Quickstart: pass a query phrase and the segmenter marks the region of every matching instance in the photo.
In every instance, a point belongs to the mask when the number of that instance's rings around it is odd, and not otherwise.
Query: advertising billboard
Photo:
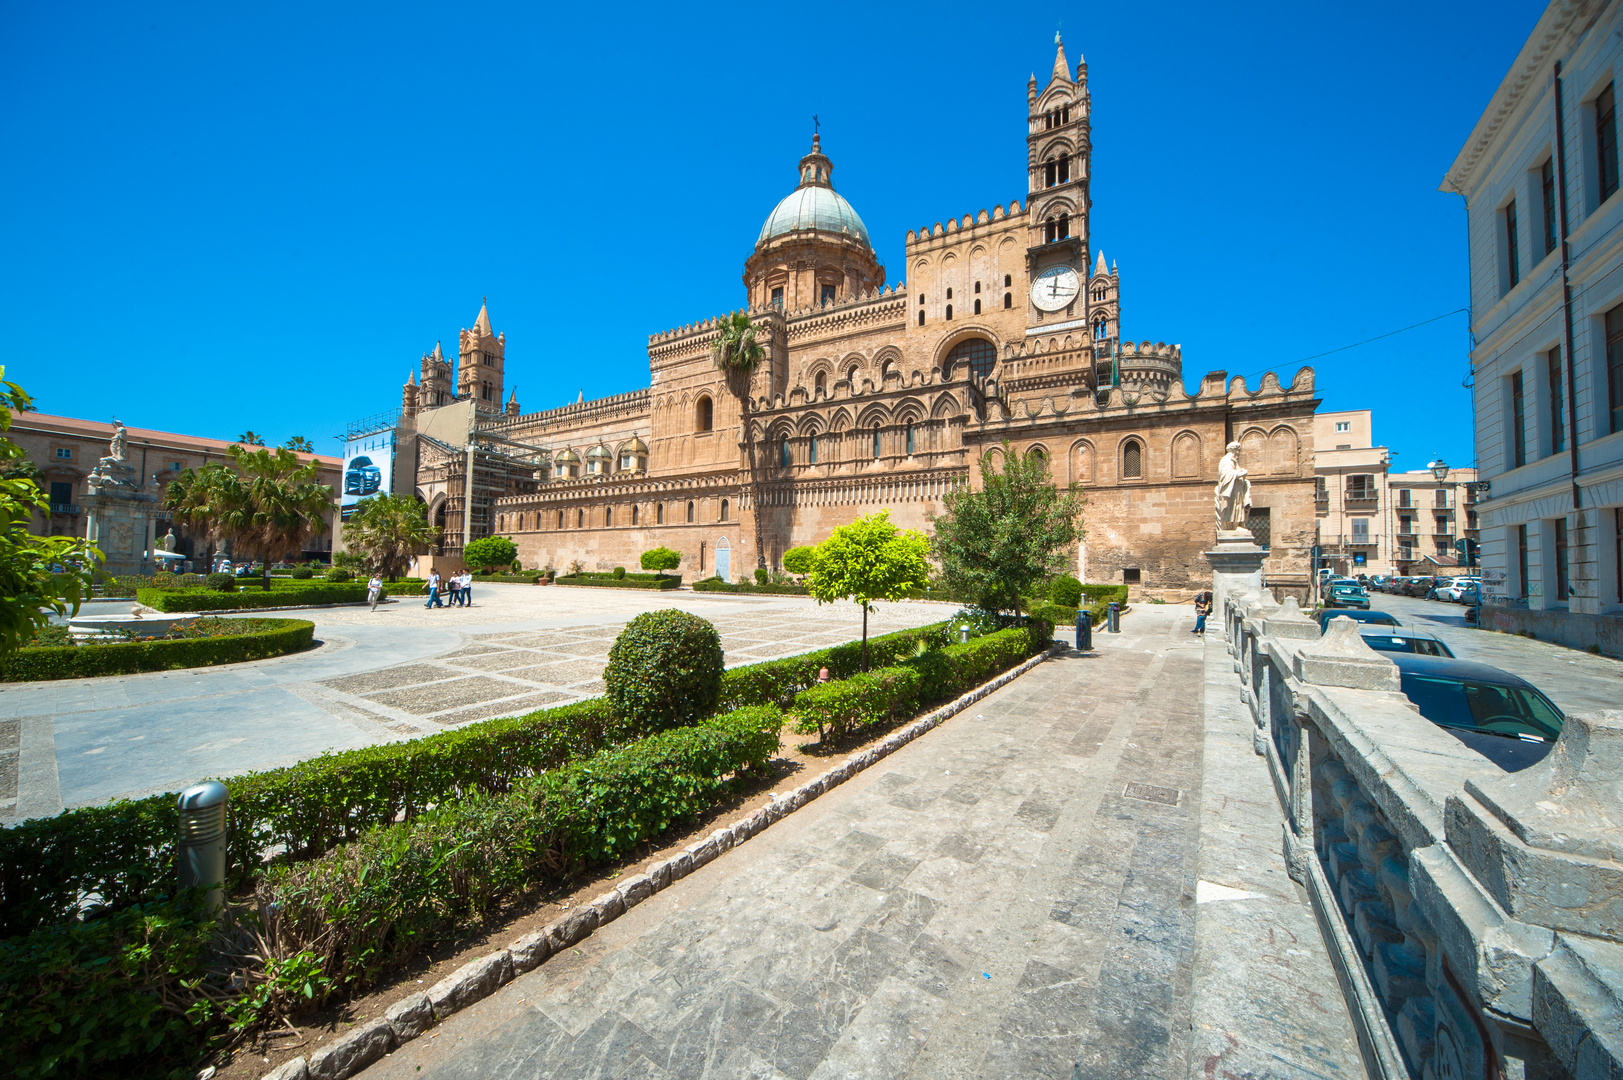
[[[392,493],[393,468],[396,443],[396,430],[392,427],[346,440],[343,453],[342,492],[340,503],[342,519],[348,519],[355,505],[365,497]]]

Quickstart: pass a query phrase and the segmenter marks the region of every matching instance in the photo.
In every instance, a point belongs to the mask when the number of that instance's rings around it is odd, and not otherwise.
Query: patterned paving
[[[601,694],[607,654],[623,624],[544,630],[522,630],[476,634],[469,645],[435,659],[325,680],[319,684],[349,705],[390,722],[424,720],[438,726],[452,726]],[[854,630],[848,617],[796,613],[790,621],[781,616],[738,616],[712,619],[721,637],[728,667],[797,654],[850,641]]]

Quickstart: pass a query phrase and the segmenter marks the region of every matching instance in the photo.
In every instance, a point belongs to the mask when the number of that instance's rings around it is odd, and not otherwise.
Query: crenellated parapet
[[[542,435],[547,427],[579,425],[647,415],[650,408],[651,390],[644,388],[612,396],[573,403],[557,408],[524,414],[513,414],[479,417],[478,430],[501,433],[509,433],[521,428],[528,434]]]
[[[957,234],[968,232],[972,233],[984,226],[1002,226],[1007,219],[1023,217],[1024,211],[1019,200],[1013,200],[1007,206],[995,205],[990,213],[985,208],[974,214],[966,214],[960,219],[956,217],[947,219],[946,223],[937,222],[933,225],[908,230],[904,240],[909,255],[928,250],[938,243],[955,243],[965,238]]]

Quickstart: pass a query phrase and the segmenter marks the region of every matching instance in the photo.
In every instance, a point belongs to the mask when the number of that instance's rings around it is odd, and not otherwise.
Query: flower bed
[[[307,649],[313,638],[313,622],[290,619],[254,619],[250,620],[202,620],[211,623],[230,623],[236,625],[207,635],[188,634],[175,638],[83,644],[58,644],[27,646],[0,660],[0,681],[41,681],[201,667],[271,658]]]
[[[365,601],[367,591],[365,583],[337,583],[306,581],[295,581],[285,584],[275,583],[270,591],[249,587],[228,592],[197,588],[171,589],[142,588],[137,595],[142,604],[166,613],[358,603]]]

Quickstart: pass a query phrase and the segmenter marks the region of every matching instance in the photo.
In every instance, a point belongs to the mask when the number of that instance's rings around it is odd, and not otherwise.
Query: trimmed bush
[[[0,681],[42,681],[192,668],[270,658],[296,652],[309,647],[313,638],[313,622],[290,619],[259,620],[273,625],[250,633],[180,639],[120,642],[87,646],[80,645],[25,647],[0,660]]]
[[[1129,588],[1125,585],[1082,584],[1080,588],[1081,596],[1086,598],[1090,604],[1103,603],[1114,601],[1122,605],[1127,605]]]
[[[722,695],[720,707],[726,709],[759,704],[774,704],[787,709],[799,692],[817,684],[820,668],[828,667],[831,679],[843,679],[862,671],[862,656],[860,642],[851,642],[822,650],[730,669],[722,676]],[[868,639],[869,652],[872,665],[891,666],[929,650],[947,644],[952,630],[947,622],[915,628]]]
[[[295,580],[311,580],[314,576],[314,569],[308,566],[300,566],[294,568],[290,573],[290,577]]]
[[[750,593],[770,595],[809,595],[809,591],[805,585],[781,584],[757,584],[750,582],[729,583],[719,578],[710,578],[693,583],[693,590],[703,592]]]
[[[505,795],[470,794],[411,821],[383,827],[311,863],[273,868],[257,889],[262,905],[277,904],[278,939],[289,951],[308,948],[322,954],[326,974],[347,988],[363,985],[427,947],[447,939],[500,902],[532,890],[582,866],[622,858],[641,843],[706,810],[728,795],[734,775],[763,765],[777,751],[782,714],[774,708],[738,710],[695,726],[663,732],[526,781]]]
[[[495,567],[509,567],[517,556],[516,545],[507,537],[493,536],[473,540],[467,543],[463,550],[463,560],[469,568],[489,569]]]
[[[1082,584],[1077,578],[1067,575],[1060,575],[1051,583],[1048,593],[1048,599],[1054,603],[1063,607],[1076,608],[1080,605],[1082,593]]]
[[[623,630],[610,649],[604,675],[606,697],[622,733],[635,737],[692,723],[713,712],[719,697],[724,663],[719,636],[710,622],[685,612],[672,609],[639,614]]]
[[[648,589],[666,591],[680,588],[681,578],[677,576],[655,575],[636,575],[628,574],[623,578],[618,579],[609,574],[595,574],[582,573],[556,577],[554,583],[560,585],[639,589]]]
[[[768,584],[769,580],[769,573],[764,567],[757,567],[753,574],[755,582],[759,586]]]
[[[426,582],[422,579],[405,578],[395,582],[386,582],[384,588],[384,596],[426,596]]]
[[[612,577],[617,581],[625,579],[627,575],[626,568],[622,566],[616,566],[612,572]]]
[[[474,580],[478,582],[524,584],[535,584],[542,576],[539,572],[531,571],[531,572],[514,573],[474,574]]]
[[[662,571],[675,569],[680,565],[681,553],[665,546],[661,546],[642,553],[640,560],[641,568],[646,571]]]
[[[205,583],[207,588],[214,591],[227,592],[236,591],[236,580],[232,575],[224,573],[211,573],[206,576]]]
[[[812,560],[815,550],[815,546],[794,546],[783,553],[781,561],[784,570],[789,573],[804,576],[811,572]]]
[[[202,589],[186,589],[170,590],[143,588],[137,594],[141,603],[167,613],[357,603],[364,602],[366,593],[365,584],[352,584],[299,582],[272,588],[269,592],[252,586],[239,592],[224,592]]]
[[[342,568],[334,568],[325,573],[324,578],[327,582],[340,583],[347,583],[354,580],[354,575],[350,570]]]
[[[820,741],[841,738],[856,727],[911,714],[916,710],[923,678],[918,670],[906,667],[888,667],[813,686],[795,696],[796,730],[804,734],[816,732]]]

